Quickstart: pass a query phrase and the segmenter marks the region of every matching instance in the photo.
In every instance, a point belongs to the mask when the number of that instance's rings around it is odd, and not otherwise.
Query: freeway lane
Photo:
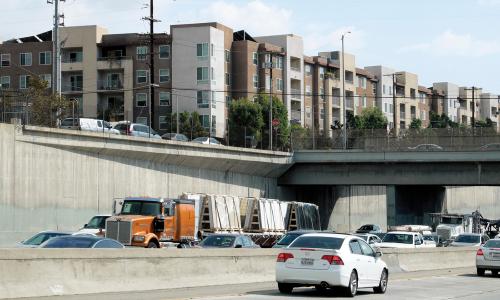
[[[460,299],[468,300],[479,299],[483,300],[494,299],[500,299],[500,279],[489,276],[480,278],[475,275],[475,269],[468,268],[464,269],[443,270],[395,274],[391,276],[389,288],[385,295],[376,295],[369,291],[361,291],[356,299],[392,299],[396,300],[407,299]],[[299,289],[290,296],[280,295],[274,282],[263,283],[202,287],[143,292],[121,292],[101,294],[66,296],[45,297],[40,299],[69,300],[98,300],[102,299],[111,300],[154,299],[163,300],[178,299],[214,300],[256,300],[309,299],[343,299],[333,293],[322,294],[310,289]]]

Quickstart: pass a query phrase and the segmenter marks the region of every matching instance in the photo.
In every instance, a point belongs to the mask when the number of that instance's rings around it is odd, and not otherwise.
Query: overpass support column
[[[387,187],[386,185],[387,209],[387,226],[392,226],[397,225],[396,222],[396,187],[393,185],[388,185]]]

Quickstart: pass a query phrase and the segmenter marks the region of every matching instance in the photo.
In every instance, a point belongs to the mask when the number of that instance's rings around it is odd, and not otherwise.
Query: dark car
[[[73,235],[71,236],[65,236],[52,238],[41,245],[40,248],[124,248],[124,246],[116,240],[88,235]]]
[[[309,233],[314,233],[314,231],[293,231],[286,233],[282,238],[273,245],[273,248],[284,248],[291,244],[295,239],[304,234]]]
[[[18,244],[18,247],[25,248],[35,248],[52,238],[58,237],[61,236],[67,236],[71,234],[69,233],[53,231],[43,231],[23,241]]]
[[[375,234],[380,233],[382,232],[381,227],[375,224],[366,224],[362,226],[357,230],[356,229],[356,233],[368,233]]]
[[[188,142],[189,140],[184,134],[170,133],[166,133],[162,135],[161,138],[165,140],[170,140],[177,141]]]
[[[206,237],[199,245],[199,247],[204,248],[259,248],[251,239],[251,238],[245,235],[235,234],[215,234]]]

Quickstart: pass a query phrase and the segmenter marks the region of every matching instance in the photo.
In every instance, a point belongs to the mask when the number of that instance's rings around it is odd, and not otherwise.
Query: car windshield
[[[85,228],[90,229],[104,229],[105,227],[107,216],[97,216],[93,217],[85,227]]]
[[[490,240],[485,243],[484,247],[487,248],[500,248],[500,239],[496,239],[494,240]]]
[[[413,244],[413,236],[409,234],[403,234],[389,233],[385,235],[382,241],[382,242],[387,243],[396,243],[409,244]]]
[[[31,245],[35,246],[39,245],[43,243],[49,239],[53,237],[67,235],[69,234],[59,233],[40,233],[30,238],[23,242],[21,242],[25,245]]]
[[[43,246],[43,248],[91,248],[96,241],[96,239],[90,238],[72,237],[70,238],[54,238],[46,242]]]
[[[199,142],[203,142],[207,139],[203,137],[200,137],[195,139],[192,141]]]
[[[455,242],[466,243],[480,243],[480,236],[472,235],[459,235],[455,240]]]
[[[457,225],[462,224],[462,218],[452,217],[442,217],[441,223],[446,224],[450,224]]]
[[[362,226],[358,229],[361,230],[374,230],[373,225],[365,225],[363,226]]]
[[[342,245],[344,238],[331,237],[311,236],[301,236],[294,241],[289,247],[298,248],[303,248],[326,249],[330,249],[339,250]]]
[[[423,236],[424,240],[429,241],[434,241],[434,240],[433,236]]]
[[[208,237],[203,240],[200,244],[202,247],[224,247],[222,248],[232,247],[233,244],[236,238],[233,236],[220,236],[214,235]]]
[[[288,245],[292,242],[298,237],[302,234],[294,233],[288,233],[280,239],[277,243],[279,245]]]
[[[124,202],[121,213],[123,215],[138,215],[155,216],[161,214],[161,203],[157,202],[139,201],[132,201],[128,200]]]

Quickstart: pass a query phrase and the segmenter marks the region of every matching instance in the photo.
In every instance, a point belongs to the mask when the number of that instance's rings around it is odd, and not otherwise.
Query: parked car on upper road
[[[65,118],[61,123],[60,128],[69,129],[79,129],[83,131],[100,132],[116,134],[120,134],[119,130],[114,129],[109,122],[103,120],[88,118]]]
[[[372,288],[377,293],[385,293],[388,281],[388,267],[381,258],[382,253],[374,250],[363,240],[355,236],[342,234],[312,233],[299,236],[288,248],[284,248],[277,258],[276,269],[276,279],[280,293],[290,294],[295,287],[313,286],[320,290],[339,287],[343,288],[346,294],[351,297],[355,296],[359,288]]]
[[[379,225],[373,224],[365,224],[358,229],[357,228],[356,233],[382,233],[382,231]]]
[[[388,232],[383,238],[381,243],[375,245],[378,247],[383,248],[418,248],[431,247],[431,245],[425,245],[423,237],[421,233],[415,232],[393,231],[395,232]]]
[[[375,235],[376,234],[362,233],[355,233],[354,235],[359,237],[372,246],[378,244],[382,242],[382,241],[379,236]]]
[[[235,234],[214,234],[204,238],[199,244],[199,247],[204,248],[261,248],[255,244],[251,239],[251,238],[245,235]]]
[[[162,139],[169,140],[177,141],[188,142],[189,140],[184,134],[170,133],[166,133],[161,136]]]
[[[88,235],[83,234],[79,235],[74,235],[57,237],[50,239],[41,245],[40,248],[124,248],[124,246],[116,240]]]
[[[454,247],[478,247],[485,243],[485,242],[489,240],[489,238],[486,234],[466,233],[462,233],[464,234],[459,234],[456,238],[449,246]]]
[[[122,121],[117,123],[114,127],[114,129],[118,130],[122,135],[127,135],[141,137],[149,138],[149,137],[157,139],[161,139],[161,136],[156,133],[153,129],[146,125],[137,123],[131,123],[126,121]]]
[[[487,144],[480,147],[479,150],[484,151],[500,151],[500,143],[490,143],[492,144]]]
[[[207,144],[214,145],[222,145],[218,140],[214,138],[204,137],[199,137],[197,138],[192,140],[192,142],[202,144],[204,144],[209,145]]]
[[[91,218],[89,222],[82,228],[73,235],[84,234],[89,234],[93,235],[104,236],[105,235],[106,219],[112,216],[109,214],[104,214],[102,215],[97,215]]]
[[[39,233],[38,233],[31,237],[25,240],[20,242],[17,246],[21,248],[36,248],[46,241],[52,238],[62,236],[66,236],[72,234],[70,233],[54,231],[43,231]]]
[[[279,240],[273,246],[273,248],[285,248],[291,244],[295,239],[304,234],[311,233],[314,231],[298,230],[296,231],[292,231],[288,232]]]
[[[476,260],[477,276],[484,276],[486,270],[490,270],[494,276],[498,275],[500,268],[500,239],[493,239],[489,240],[477,250],[476,256]]]
[[[441,146],[434,144],[421,144],[414,147],[408,147],[408,150],[417,151],[440,151],[444,150]]]

